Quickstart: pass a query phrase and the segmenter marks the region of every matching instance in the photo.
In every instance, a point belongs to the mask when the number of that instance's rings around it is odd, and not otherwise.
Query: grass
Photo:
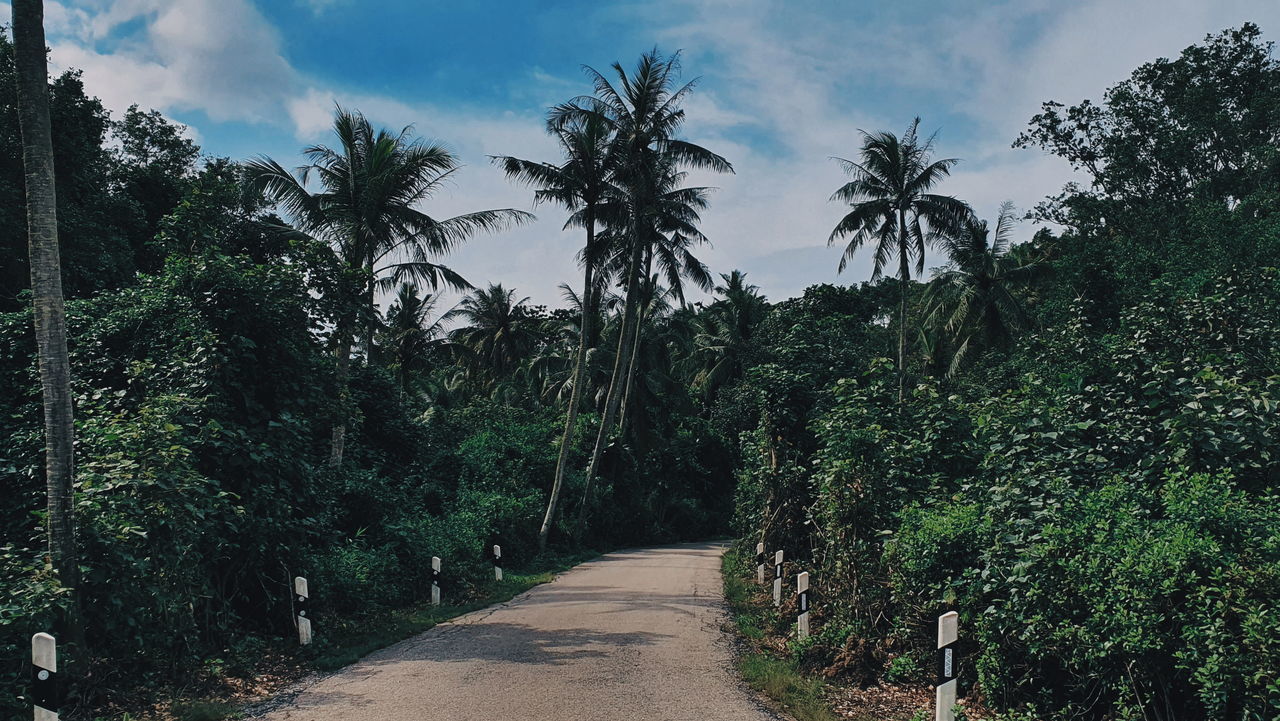
[[[800,721],[834,721],[836,718],[823,697],[824,683],[819,679],[806,677],[791,659],[781,658],[763,652],[744,655],[737,666],[748,684],[778,703]]]
[[[754,573],[745,557],[735,549],[724,555],[722,568],[725,597],[731,611],[735,630],[747,643],[737,662],[738,670],[748,684],[775,702],[799,721],[837,721],[825,697],[823,680],[805,675],[794,659],[779,655],[764,645],[768,629],[778,627],[778,619],[771,600],[754,581]]]

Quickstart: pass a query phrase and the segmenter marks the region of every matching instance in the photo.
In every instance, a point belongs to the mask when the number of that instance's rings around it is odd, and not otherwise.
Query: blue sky
[[[438,2],[422,0],[46,0],[53,69],[82,68],[88,89],[116,113],[136,102],[186,125],[208,154],[241,158],[259,153],[296,165],[302,145],[324,140],[333,103],[361,109],[378,123],[396,127],[412,124],[421,135],[447,143],[468,167],[425,209],[442,216],[486,207],[530,207],[530,192],[507,183],[485,158],[492,153],[555,161],[554,147],[540,129],[546,106],[589,90],[580,66],[604,67],[616,60],[629,67],[645,49],[682,50],[686,78],[702,78],[688,104],[687,136],[729,157],[737,175],[696,179],[718,187],[703,227],[714,244],[701,255],[716,273],[741,268],[774,300],[794,295],[813,282],[857,282],[870,276],[865,255],[837,277],[839,249],[826,247],[826,236],[843,211],[827,199],[843,178],[831,155],[854,156],[860,129],[900,131],[917,114],[937,137],[939,153],[963,160],[942,190],[970,201],[981,214],[991,214],[1005,198],[1025,209],[1072,178],[1066,164],[1035,151],[1009,148],[1041,101],[1095,98],[1145,60],[1171,55],[1209,33],[1253,19],[1272,40],[1280,30],[1280,4],[1271,0],[1169,0],[824,2],[755,0],[686,2]],[[447,261],[474,283],[501,282],[542,303],[559,304],[558,282],[575,282],[578,233],[561,231],[563,211],[543,206],[532,226],[474,241]],[[1028,238],[1036,229],[1026,223],[1019,232]]]

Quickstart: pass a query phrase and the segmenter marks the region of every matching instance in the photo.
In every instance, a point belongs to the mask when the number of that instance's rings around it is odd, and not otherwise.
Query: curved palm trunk
[[[593,269],[590,253],[594,245],[594,218],[589,210],[586,217],[588,253],[584,263],[584,290],[582,300],[582,316],[580,324],[580,341],[574,363],[571,393],[554,479],[543,521],[538,536],[539,551],[544,551],[563,490],[563,483],[572,444],[573,432],[580,405],[586,354],[589,346],[594,312],[590,300],[593,290]]]
[[[641,244],[636,239],[628,265],[627,297],[624,308],[623,321],[606,401],[605,412],[600,425],[587,470],[583,497],[581,501],[577,531],[581,532],[588,506],[593,480],[597,472],[605,444],[616,421],[625,382],[625,364],[631,353],[639,296],[638,275],[642,252]]]
[[[43,7],[41,0],[13,0],[12,19],[17,75],[18,109],[24,161],[33,310],[43,402],[46,443],[47,534],[50,559],[59,583],[71,591],[71,600],[62,619],[62,634],[83,654],[84,636],[80,616],[80,583],[73,512],[73,414],[56,210],[56,189],[49,109]]]

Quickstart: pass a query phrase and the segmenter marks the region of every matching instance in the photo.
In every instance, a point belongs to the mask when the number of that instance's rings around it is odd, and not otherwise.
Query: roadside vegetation
[[[736,632],[742,641],[737,656],[737,666],[746,683],[799,721],[833,721],[837,718],[824,694],[825,684],[812,673],[806,674],[792,654],[780,652],[770,644],[779,634],[785,644],[787,623],[772,604],[768,589],[755,583],[754,568],[749,565],[748,558],[736,550],[730,550],[723,558],[724,593],[731,617],[732,631]]]
[[[242,718],[246,711],[271,705],[273,695],[312,673],[332,672],[356,662],[368,654],[425,631],[454,618],[507,601],[537,585],[552,581],[557,573],[594,556],[593,552],[575,555],[537,557],[531,566],[547,570],[524,572],[508,570],[502,582],[490,581],[467,588],[463,597],[434,606],[428,602],[348,616],[330,616],[314,644],[305,648],[284,650],[270,638],[246,637],[216,657],[206,658],[199,673],[187,675],[183,684],[131,689],[135,696],[118,699],[112,707],[95,711],[95,718],[119,718],[123,721],[154,717],[184,721],[218,721]]]
[[[1280,506],[1276,495],[1280,472],[1280,155],[1280,65],[1253,25],[1210,36],[1175,58],[1146,64],[1095,102],[1046,103],[1017,143],[1063,156],[1086,177],[1030,212],[1061,229],[1040,228],[1025,244],[1011,244],[1014,215],[1004,208],[987,221],[926,218],[906,207],[909,253],[918,234],[936,238],[944,263],[927,283],[911,283],[904,328],[896,278],[887,299],[879,286],[810,288],[801,298],[776,303],[759,327],[741,380],[720,394],[718,414],[740,439],[737,528],[747,548],[760,541],[812,575],[816,630],[800,661],[853,683],[872,684],[888,676],[929,681],[938,615],[959,612],[961,694],[1014,717],[1136,720],[1267,719],[1280,714],[1280,689],[1271,670],[1280,664]],[[928,172],[931,146],[913,125],[897,143],[868,135],[849,186],[837,194],[853,208],[832,238],[850,231],[874,252],[899,253],[902,225],[885,221],[881,187],[902,185],[901,179],[881,179],[881,166],[946,190],[946,180]],[[888,359],[905,333],[913,350],[904,369]]]
[[[113,118],[72,70],[47,83],[68,351],[59,357],[31,313],[54,295],[29,273],[23,146],[0,144],[0,481],[0,714],[27,714],[28,637],[52,628],[65,644],[73,720],[147,713],[158,698],[188,720],[228,713],[211,687],[265,678],[264,661],[286,669],[333,668],[470,608],[510,596],[588,549],[733,535],[776,551],[813,576],[814,636],[803,644],[766,649],[791,623],[740,581],[742,558],[730,556],[725,589],[746,644],[743,675],[802,720],[831,718],[817,674],[850,688],[927,682],[936,616],[959,612],[962,694],[1007,717],[1134,721],[1262,720],[1280,714],[1280,497],[1280,65],[1254,25],[1243,25],[1140,68],[1095,101],[1045,104],[1015,144],[1069,161],[1082,178],[1032,209],[976,208],[946,193],[955,160],[920,119],[832,150],[849,178],[833,191],[831,244],[874,259],[875,275],[770,302],[743,272],[705,266],[701,222],[713,196],[689,177],[733,173],[732,160],[687,140],[686,101],[695,88],[675,57],[655,51],[597,73],[545,115],[559,157],[495,156],[492,168],[462,168],[444,144],[381,128],[353,108],[338,108],[327,140],[303,151],[305,171],[284,158],[210,158],[161,114],[138,108]],[[440,218],[432,193],[456,173],[498,172],[529,190],[530,206],[580,234],[579,268],[557,309],[531,303],[518,289],[457,273],[447,265],[453,248],[526,222],[529,212],[474,200],[474,212]],[[56,396],[37,370],[41,359],[68,367],[75,444],[46,444]],[[0,35],[0,134],[19,138],[18,67],[10,38]],[[300,651],[291,627],[290,580],[308,577],[318,643]],[[430,557],[443,558],[447,609],[429,609]],[[486,552],[495,543],[518,576],[495,588]]]

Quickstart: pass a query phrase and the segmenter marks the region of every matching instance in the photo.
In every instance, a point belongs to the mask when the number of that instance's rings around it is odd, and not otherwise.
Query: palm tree
[[[926,291],[926,318],[929,323],[947,331],[954,349],[947,375],[954,375],[973,347],[991,348],[1006,344],[1015,331],[1027,326],[1027,316],[1014,290],[1036,279],[1044,271],[1045,265],[1014,251],[1010,244],[1010,235],[1016,222],[1012,203],[1007,201],[1001,205],[994,229],[990,229],[987,222],[971,218],[965,222],[960,233],[941,239],[942,246],[950,262],[947,267],[936,272]]]
[[[655,263],[666,284],[666,291],[677,303],[684,304],[684,285],[686,278],[705,292],[713,287],[712,274],[692,252],[691,247],[709,242],[697,227],[699,211],[706,208],[710,189],[703,187],[679,187],[687,175],[669,165],[660,177],[658,192],[652,202],[649,222],[644,229],[644,264],[635,326],[637,335],[649,318],[649,303],[658,291],[658,279],[652,275]],[[625,383],[618,417],[620,426],[625,427],[632,390],[636,376],[635,365],[639,350],[639,342],[631,342],[631,352],[624,369]],[[618,274],[623,271],[623,253],[614,258]]]
[[[83,647],[84,639],[79,610],[80,588],[73,509],[74,439],[73,413],[60,262],[53,149],[50,121],[43,9],[42,0],[13,0],[12,18],[18,98],[18,111],[24,162],[34,324],[43,401],[46,448],[47,530],[49,557],[60,584],[71,591],[71,602],[63,619],[64,633],[76,647]]]
[[[696,80],[677,87],[674,82],[679,71],[679,54],[663,59],[656,50],[643,54],[634,71],[629,75],[618,62],[611,65],[617,84],[591,67],[585,68],[595,87],[595,95],[581,96],[554,109],[549,117],[553,128],[590,118],[600,119],[613,133],[612,152],[617,156],[617,183],[628,200],[629,212],[624,224],[615,228],[628,253],[622,284],[627,292],[622,325],[602,421],[587,469],[588,490],[597,470],[606,440],[615,425],[622,394],[627,382],[626,366],[630,361],[638,325],[637,312],[642,267],[657,196],[661,189],[661,180],[671,166],[700,168],[721,172],[733,172],[727,160],[702,147],[676,137],[685,117],[681,102],[693,88]]]
[[[968,205],[952,197],[927,192],[949,173],[957,159],[932,160],[933,138],[922,139],[917,135],[920,119],[916,118],[900,138],[889,132],[864,133],[859,162],[835,158],[852,178],[832,195],[830,199],[848,203],[851,209],[833,230],[828,239],[829,246],[842,238],[850,238],[837,269],[842,272],[857,250],[868,243],[875,243],[872,279],[878,279],[884,268],[896,255],[900,288],[898,364],[899,380],[899,403],[904,399],[907,297],[913,259],[917,275],[923,273],[925,246],[938,235],[954,232],[969,214]]]
[[[575,380],[575,358],[582,341],[584,303],[580,295],[566,284],[560,286],[566,306],[562,311],[553,311],[546,325],[547,340],[533,365],[538,381],[538,396],[546,403],[565,406],[571,397]],[[608,369],[612,367],[612,357],[609,343],[602,342],[614,329],[610,321],[623,302],[619,296],[597,286],[597,300],[590,319],[585,323],[592,335],[586,340],[587,349],[580,374],[579,398],[587,401],[590,407],[597,408],[602,405],[601,389],[608,391]]]
[[[362,114],[336,108],[333,130],[339,141],[337,149],[317,144],[302,151],[309,162],[292,174],[270,158],[262,157],[245,163],[248,180],[291,217],[295,232],[328,242],[346,275],[338,284],[341,305],[334,332],[339,379],[344,395],[354,335],[359,321],[363,318],[365,354],[371,358],[376,317],[375,295],[378,289],[389,290],[408,279],[421,282],[434,291],[442,285],[457,289],[470,289],[470,284],[452,270],[435,262],[435,257],[447,253],[477,233],[497,231],[530,219],[531,215],[514,209],[484,210],[445,219],[436,219],[417,208],[460,168],[457,158],[442,146],[413,138],[410,126],[397,133],[374,129]],[[341,464],[346,423],[341,419],[332,430],[330,466]],[[306,187],[314,177],[319,187],[314,193]]]
[[[429,360],[446,346],[446,335],[443,328],[443,316],[434,316],[438,300],[429,294],[421,294],[415,283],[402,283],[398,290],[396,297],[387,310],[383,329],[385,346],[402,392],[408,393],[414,376],[425,369]]]
[[[548,131],[556,136],[565,159],[559,166],[502,156],[493,159],[510,178],[517,179],[535,188],[535,203],[552,202],[560,204],[572,213],[564,227],[579,226],[586,230],[586,241],[580,256],[584,272],[578,346],[574,357],[569,402],[553,484],[538,539],[540,550],[544,550],[560,502],[577,416],[581,403],[584,370],[595,317],[596,300],[599,296],[597,267],[604,250],[596,240],[600,205],[610,193],[617,193],[612,184],[615,158],[609,151],[612,141],[611,128],[598,117],[585,117],[567,121],[562,126],[548,125]]]
[[[715,293],[720,297],[696,316],[695,322],[697,329],[694,339],[694,349],[689,359],[693,365],[692,383],[709,399],[717,389],[740,375],[745,354],[750,348],[754,330],[767,313],[768,305],[757,286],[746,283],[746,273],[735,270],[728,274],[721,274],[724,284],[716,286]]]
[[[677,374],[679,367],[678,358],[692,346],[694,313],[690,306],[684,304],[675,289],[664,287],[656,274],[646,281],[640,315],[644,322],[639,325],[630,368],[634,380],[625,393],[622,417],[627,440],[640,453],[653,439],[650,433],[652,416],[643,412],[646,407],[659,409],[658,416],[681,413],[680,403],[689,399],[683,377]],[[627,408],[635,408],[628,417]]]
[[[491,284],[486,289],[473,292],[464,298],[455,309],[449,312],[448,318],[460,318],[467,324],[450,333],[452,342],[461,349],[469,361],[472,377],[492,390],[497,382],[512,375],[527,360],[532,357],[543,337],[541,322],[528,305],[528,297],[516,300],[515,291],[506,289],[500,284]]]

